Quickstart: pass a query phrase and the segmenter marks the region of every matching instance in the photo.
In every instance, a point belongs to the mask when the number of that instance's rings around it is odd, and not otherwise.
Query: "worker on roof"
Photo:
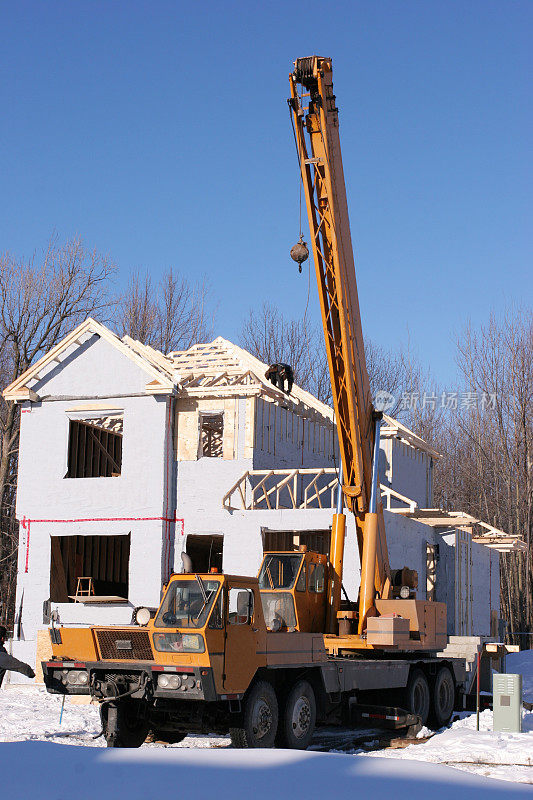
[[[31,666],[15,658],[8,653],[4,644],[7,638],[7,630],[5,626],[0,626],[0,688],[2,685],[3,679],[6,671],[15,671],[20,673],[29,678],[35,678],[35,673]]]
[[[264,376],[277,388],[290,395],[294,381],[294,377],[292,367],[287,364],[279,362],[269,366]],[[287,386],[285,389],[285,380],[287,382]]]

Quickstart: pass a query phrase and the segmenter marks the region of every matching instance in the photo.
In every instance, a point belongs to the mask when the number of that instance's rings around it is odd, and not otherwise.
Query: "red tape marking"
[[[111,517],[89,518],[55,519],[48,518],[38,519],[31,519],[23,517],[21,521],[22,526],[26,532],[26,544],[25,567],[24,572],[28,574],[29,561],[30,533],[31,523],[72,523],[99,522],[130,521],[162,521],[168,523],[181,523],[181,528],[180,535],[184,536],[184,519],[180,518],[164,516],[148,517]],[[170,538],[170,530],[168,527],[168,538]]]

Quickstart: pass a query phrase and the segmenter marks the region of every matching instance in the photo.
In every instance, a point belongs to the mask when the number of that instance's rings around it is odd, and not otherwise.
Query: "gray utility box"
[[[493,731],[521,732],[522,728],[522,674],[493,674]]]

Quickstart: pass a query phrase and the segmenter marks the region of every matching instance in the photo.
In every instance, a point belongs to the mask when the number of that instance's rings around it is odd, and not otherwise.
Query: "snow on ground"
[[[397,750],[386,749],[366,754],[359,750],[337,755],[339,759],[371,761],[376,757],[405,762],[405,771],[419,776],[420,762],[435,765],[443,765],[448,768],[513,782],[533,784],[533,712],[524,716],[524,732],[520,734],[492,733],[492,712],[486,711],[480,715],[480,733],[475,731],[475,715],[464,715],[449,728],[435,734],[429,741]],[[0,691],[0,743],[0,764],[5,758],[9,764],[12,758],[39,759],[43,752],[47,753],[43,758],[53,764],[64,756],[56,754],[57,747],[46,750],[38,749],[12,749],[7,743],[47,743],[82,746],[86,749],[105,748],[104,737],[94,738],[100,731],[98,708],[93,705],[75,705],[66,700],[60,726],[62,697],[48,694],[42,687],[13,687]],[[196,764],[190,752],[199,748],[226,752],[220,757],[233,759],[235,751],[229,749],[229,739],[225,737],[210,737],[190,736],[177,745],[147,744],[131,758],[137,764],[147,764],[145,752],[152,751],[155,759],[164,758],[162,751],[186,751],[190,754],[167,756],[171,760],[162,762],[169,767],[183,769],[185,764]],[[382,775],[382,762],[374,766],[358,767],[354,775]],[[92,769],[95,760],[86,760],[75,760],[81,771]],[[255,757],[254,768],[264,759],[272,758],[265,750]],[[288,763],[286,751],[279,751],[280,765]],[[250,754],[241,753],[243,768],[247,766]],[[429,780],[430,772],[422,771],[420,780]],[[434,780],[438,783],[444,773],[436,770]],[[66,789],[50,797],[67,797]],[[509,783],[493,785],[511,789]],[[74,749],[70,746],[67,751],[72,754]],[[391,774],[387,763],[387,777]],[[309,754],[317,757],[324,754]],[[446,780],[453,780],[449,774]],[[44,798],[48,795],[36,795]]]
[[[41,740],[72,745],[95,747],[106,747],[104,737],[94,738],[101,732],[99,710],[96,705],[75,704],[66,699],[60,724],[62,696],[49,694],[43,686],[19,685],[12,685],[4,690],[0,689],[0,743],[33,740]],[[190,736],[184,742],[170,747],[207,748],[218,746],[229,746],[229,738]],[[162,745],[146,744],[145,748],[156,748]]]
[[[425,742],[411,745],[403,750],[383,750],[370,753],[370,757],[382,757],[422,761],[448,765],[476,774],[509,781],[533,784],[533,712],[528,712],[523,717],[523,733],[510,733],[492,732],[493,722],[492,711],[486,710],[480,714],[480,731],[476,731],[476,714],[465,714],[449,728],[438,732]]]
[[[4,796],[14,800],[54,800],[72,798],[79,800],[120,800],[144,800],[155,797],[189,797],[195,800],[239,800],[253,796],[254,800],[323,800],[328,797],[371,797],[375,800],[408,800],[420,796],[431,796],[432,800],[449,800],[451,792],[476,800],[506,800],[531,796],[530,788],[471,775],[454,769],[433,764],[355,757],[335,754],[277,750],[256,750],[164,748],[143,748],[136,750],[105,750],[97,748],[62,746],[48,742],[15,742],[0,746],[0,766]]]
[[[395,794],[396,800],[411,800],[415,791],[431,791],[433,800],[449,800],[450,789],[467,790],[471,799],[493,800],[517,792],[530,792],[533,784],[533,712],[524,713],[522,734],[492,732],[492,711],[484,711],[480,716],[480,731],[476,732],[476,714],[461,714],[451,727],[435,733],[428,741],[397,750],[386,749],[364,754],[361,750],[344,752],[239,751],[229,748],[229,738],[190,736],[177,745],[146,744],[139,750],[106,750],[103,738],[94,738],[100,731],[98,708],[93,705],[76,705],[67,700],[60,725],[62,697],[48,694],[43,687],[13,685],[0,691],[0,765],[3,791],[11,799],[55,800],[72,796],[112,800],[125,795],[131,800],[162,794],[173,781],[182,797],[189,787],[197,800],[221,794],[236,799],[254,793],[254,800],[271,799],[274,790],[278,800],[330,796],[333,790],[353,794],[369,791],[378,800]],[[507,671],[523,673],[524,698],[533,701],[533,650],[508,656]]]
[[[376,757],[407,759],[450,765],[469,772],[510,781],[533,784],[533,712],[525,712],[522,721],[522,734],[493,732],[493,711],[487,710],[480,714],[480,731],[476,731],[476,714],[460,714],[460,719],[453,723],[451,727],[438,732],[426,742],[410,746],[402,750],[377,751],[369,755]],[[506,668],[507,673],[521,673],[523,678],[523,699],[533,703],[533,650],[507,655]]]

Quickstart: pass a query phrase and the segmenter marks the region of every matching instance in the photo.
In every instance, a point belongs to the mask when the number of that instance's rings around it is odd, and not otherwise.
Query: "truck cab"
[[[326,596],[328,561],[327,556],[308,551],[304,546],[300,551],[274,552],[266,552],[259,571],[258,579],[262,605],[267,630],[273,632],[304,632],[311,633],[324,631],[326,608]]]
[[[131,691],[139,675],[143,673],[154,697],[215,700],[221,695],[244,692],[258,667],[264,663],[266,629],[257,578],[211,574],[181,574],[172,576],[165,589],[161,603],[154,617],[143,620],[143,624],[129,627],[51,628],[53,659],[43,665],[46,685],[49,690],[61,693],[93,694],[98,699]],[[107,678],[112,667],[117,669],[116,678],[110,682]],[[59,666],[59,661],[69,666]]]

